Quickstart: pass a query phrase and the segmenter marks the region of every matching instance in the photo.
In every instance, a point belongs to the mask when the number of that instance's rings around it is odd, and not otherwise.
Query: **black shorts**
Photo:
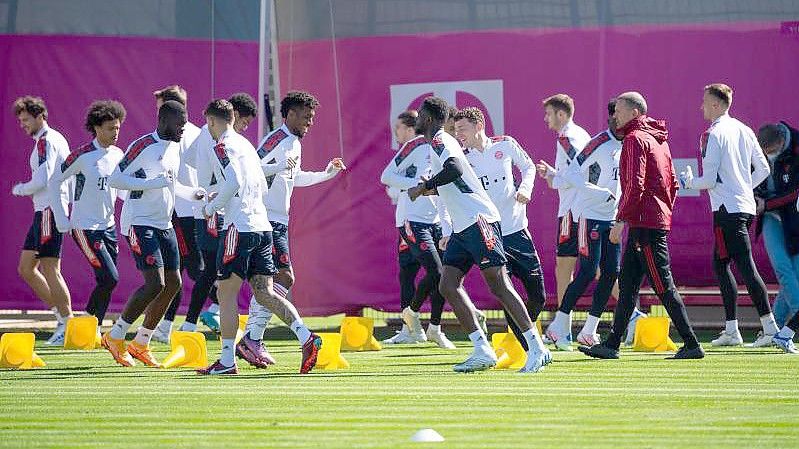
[[[222,231],[224,223],[224,215],[219,214],[215,214],[210,221],[205,219],[194,219],[195,224],[194,229],[195,238],[198,248],[202,251],[215,253],[218,248],[219,236]]]
[[[481,217],[477,222],[460,232],[452,234],[446,248],[443,258],[443,265],[453,266],[464,273],[468,272],[472,265],[477,265],[481,270],[496,266],[504,266],[507,262],[503,246],[499,222],[488,223]]]
[[[714,237],[714,257],[718,260],[724,261],[729,260],[732,256],[751,253],[751,243],[749,233],[749,228],[754,217],[746,213],[728,213],[723,205],[719,210],[713,213]]]
[[[134,257],[137,268],[141,271],[148,269],[159,268],[163,267],[166,271],[176,271],[180,269],[180,256],[175,232],[172,228],[163,230],[148,226],[132,225],[126,237]]]
[[[23,250],[36,251],[36,258],[60,258],[63,236],[57,229],[52,211],[49,207],[41,211],[35,212],[33,221],[29,229],[23,246]]]
[[[442,237],[442,231],[440,225],[417,222],[406,222],[405,226],[398,229],[401,238],[407,245],[413,257],[417,258],[421,257],[423,253],[438,252],[438,243]]]
[[[116,266],[118,254],[118,244],[115,226],[104,230],[86,230],[72,229],[72,235],[79,248],[86,258],[95,273],[95,277],[98,283],[104,280],[112,280],[117,281],[119,278],[118,270]]]
[[[192,254],[197,252],[197,246],[195,232],[195,219],[192,217],[179,217],[173,213],[172,222],[181,258],[189,257]]]
[[[414,256],[410,250],[410,248],[400,235],[398,238],[398,261],[400,268],[407,268],[416,266],[418,270],[419,263]]]
[[[507,266],[510,274],[520,278],[530,274],[535,275],[540,274],[541,270],[541,263],[531,236],[527,228],[502,237],[503,245],[508,262]]]
[[[557,257],[578,257],[578,223],[574,222],[570,211],[564,216],[558,218],[558,230]]]
[[[272,235],[273,245],[273,249],[272,251],[274,263],[278,270],[291,270],[291,265],[289,245],[288,226],[284,224],[272,221],[270,221],[273,228]]]
[[[272,231],[258,232],[238,232],[235,226],[231,225],[220,234],[219,247],[217,251],[217,276],[218,280],[226,280],[234,273],[243,280],[248,280],[255,275],[274,276],[277,272],[272,256]]]

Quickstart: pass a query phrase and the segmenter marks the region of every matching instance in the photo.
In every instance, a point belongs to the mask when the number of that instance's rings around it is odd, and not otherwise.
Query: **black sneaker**
[[[603,344],[599,344],[591,346],[578,346],[579,351],[590,357],[602,359],[619,359],[619,352],[617,349],[613,349]]]
[[[700,347],[692,348],[690,349],[683,345],[673,356],[666,358],[669,359],[701,359],[705,357],[705,351]]]

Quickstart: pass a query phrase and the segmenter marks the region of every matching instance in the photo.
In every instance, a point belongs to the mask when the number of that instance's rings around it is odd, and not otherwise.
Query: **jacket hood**
[[[620,129],[624,135],[626,135],[637,130],[644,132],[653,136],[658,143],[664,143],[668,138],[668,132],[666,126],[666,122],[663,120],[657,120],[646,115],[642,115],[635,118],[626,124]]]

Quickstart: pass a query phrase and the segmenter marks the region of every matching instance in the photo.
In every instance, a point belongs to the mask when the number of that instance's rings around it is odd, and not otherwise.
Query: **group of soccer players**
[[[393,130],[400,147],[379,178],[396,204],[403,327],[387,344],[434,342],[447,350],[455,347],[441,329],[441,314],[447,301],[475,348],[454,371],[467,372],[490,369],[498,360],[486,336],[485,315],[475,307],[462,283],[465,276],[475,264],[506,314],[507,322],[528,355],[521,372],[537,372],[553,361],[547,343],[560,350],[572,350],[571,311],[591,283],[596,280],[590,312],[577,338],[581,351],[592,357],[616,358],[624,332],[631,339],[636,318],[644,315],[635,306],[642,278],[646,275],[686,344],[672,358],[704,358],[671,275],[667,243],[678,182],[669,153],[665,123],[648,117],[646,100],[637,92],[625,92],[608,103],[608,128],[592,138],[574,122],[574,101],[566,94],[556,94],[542,102],[546,124],[556,135],[554,164],[535,162],[512,136],[487,136],[485,116],[478,108],[454,109],[439,97],[427,97],[417,111],[405,111],[397,117]],[[60,324],[47,344],[63,344],[65,323],[72,315],[70,293],[60,271],[62,234],[70,232],[94,272],[96,283],[86,308],[101,324],[120,275],[117,268],[118,242],[114,215],[116,199],[123,201],[120,227],[143,279],[108,332],[96,338],[120,366],[161,366],[150,350],[150,339],[168,342],[180,300],[183,268],[194,282],[187,317],[180,330],[195,331],[198,319],[222,335],[221,357],[199,374],[236,374],[236,356],[261,369],[276,362],[262,342],[267,324],[274,313],[295,332],[302,350],[301,374],[313,369],[322,341],[303,322],[288,296],[294,281],[287,236],[292,189],[328,181],[346,168],[341,158],[333,158],[324,171],[310,172],[301,169],[301,140],[313,124],[318,101],[307,92],[289,92],[281,102],[282,126],[266,135],[256,148],[242,134],[257,114],[257,105],[247,93],[211,101],[205,109],[202,129],[188,122],[186,92],[177,85],[155,91],[156,129],[134,140],[124,152],[115,145],[127,113],[119,101],[98,101],[90,104],[84,125],[93,139],[71,152],[63,136],[47,124],[47,109],[41,97],[20,97],[13,105],[21,127],[35,142],[30,158],[31,180],[13,186],[13,195],[33,197],[34,215],[19,262],[19,273],[41,300],[50,305]],[[733,260],[743,276],[764,328],[754,347],[775,344],[788,352],[795,351],[791,339],[799,327],[799,314],[779,329],[770,308],[765,287],[752,260],[748,228],[757,211],[753,191],[769,174],[769,166],[752,130],[728,115],[733,91],[724,84],[711,84],[703,90],[702,109],[711,126],[701,139],[703,175],[696,178],[689,169],[678,177],[683,187],[710,191],[715,241],[714,262],[728,321],[715,346],[742,344],[736,318],[737,284],[729,268]],[[541,262],[528,226],[527,210],[536,176],[559,193],[557,261],[558,309],[543,338],[534,324],[543,310],[546,296]],[[246,330],[237,344],[238,294],[244,281],[253,289]],[[596,328],[612,294],[618,299],[612,332],[602,343]],[[420,308],[428,296],[433,309],[427,331],[422,330]],[[143,323],[131,342],[125,340],[130,326],[143,314]],[[519,278],[527,298],[523,301],[509,277]],[[623,253],[620,236],[627,225],[629,237]],[[423,266],[426,274],[416,286],[415,278]],[[200,313],[209,297],[214,304]]]
[[[544,118],[549,128],[557,134],[554,166],[541,159],[536,165],[515,139],[509,136],[487,137],[484,114],[477,108],[453,109],[442,98],[428,97],[418,111],[405,111],[396,118],[393,132],[400,147],[380,177],[396,207],[403,327],[385,344],[405,344],[431,340],[443,348],[453,347],[440,328],[442,297],[449,301],[461,325],[469,331],[475,352],[454,370],[472,371],[490,368],[497,360],[480,326],[482,313],[474,307],[462,285],[463,276],[477,264],[490,289],[503,306],[508,324],[529,355],[523,372],[537,372],[552,360],[543,342],[553,343],[557,349],[571,351],[572,338],[571,312],[590,284],[596,280],[590,311],[577,340],[583,353],[596,358],[616,358],[623,333],[631,344],[637,319],[645,315],[636,306],[642,278],[646,275],[686,344],[671,358],[692,359],[704,357],[671,274],[667,242],[678,183],[668,146],[665,123],[648,117],[646,101],[638,92],[625,92],[608,103],[608,127],[593,138],[573,121],[574,101],[565,93],[543,99]],[[730,265],[734,260],[744,280],[764,328],[751,347],[775,345],[788,352],[796,352],[791,340],[799,326],[799,313],[779,329],[768,301],[765,286],[752,260],[748,229],[757,213],[753,190],[769,176],[769,165],[752,129],[729,115],[733,89],[719,82],[704,87],[701,110],[710,127],[702,136],[700,146],[704,175],[695,178],[690,168],[678,176],[683,188],[709,190],[713,212],[715,244],[713,261],[725,306],[726,328],[712,344],[719,347],[743,344],[736,317],[737,291]],[[528,225],[527,210],[536,174],[559,194],[557,257],[558,310],[543,339],[529,323],[536,321],[546,302],[541,265]],[[602,342],[596,329],[611,295],[619,299],[609,340]],[[429,294],[432,305],[430,325],[423,333],[418,309]],[[508,276],[519,277],[528,298],[522,303]],[[621,232],[630,226],[627,247],[622,255]],[[422,265],[427,273],[416,287],[415,277]],[[520,180],[514,180],[513,166],[520,172]]]
[[[127,113],[118,101],[96,101],[89,106],[85,126],[93,139],[71,152],[63,136],[47,124],[48,113],[42,98],[28,96],[17,99],[13,108],[21,127],[35,142],[30,158],[31,180],[14,186],[12,194],[32,197],[35,213],[19,262],[19,273],[41,300],[51,306],[59,323],[48,344],[63,345],[66,320],[72,317],[70,293],[60,271],[62,235],[70,231],[95,274],[96,286],[89,298],[87,312],[102,322],[120,275],[117,268],[118,243],[114,212],[117,198],[123,201],[120,224],[144,283],[130,294],[121,314],[109,331],[96,337],[118,364],[129,367],[138,362],[151,367],[161,366],[150,350],[150,339],[168,342],[182,290],[181,270],[185,269],[194,282],[188,314],[180,330],[195,331],[199,317],[213,330],[221,332],[222,346],[220,359],[198,373],[205,374],[236,374],[236,355],[261,369],[275,362],[262,343],[267,323],[274,313],[295,332],[302,349],[301,373],[308,373],[314,366],[322,340],[309,330],[287,297],[294,280],[289,253],[288,222],[291,196],[294,186],[307,186],[329,180],[346,167],[340,158],[333,158],[323,172],[302,171],[300,140],[312,125],[318,101],[306,92],[289,92],[280,104],[284,124],[263,138],[257,149],[241,135],[257,114],[257,105],[249,95],[242,93],[211,101],[204,111],[205,126],[199,128],[188,121],[185,90],[175,85],[154,92],[157,118],[156,129],[134,140],[124,152],[115,145]],[[253,290],[245,336],[236,344],[239,289],[246,280]],[[145,319],[131,342],[125,342],[129,327],[143,314]],[[200,313],[209,296],[214,304]]]

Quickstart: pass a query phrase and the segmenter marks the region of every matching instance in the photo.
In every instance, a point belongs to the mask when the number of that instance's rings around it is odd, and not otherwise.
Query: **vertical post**
[[[257,96],[258,100],[258,127],[257,125],[258,135],[257,140],[259,143],[263,136],[264,132],[265,113],[266,107],[265,108],[266,70],[267,65],[266,56],[266,16],[267,0],[260,0],[259,21],[259,43],[258,66],[258,92]]]

